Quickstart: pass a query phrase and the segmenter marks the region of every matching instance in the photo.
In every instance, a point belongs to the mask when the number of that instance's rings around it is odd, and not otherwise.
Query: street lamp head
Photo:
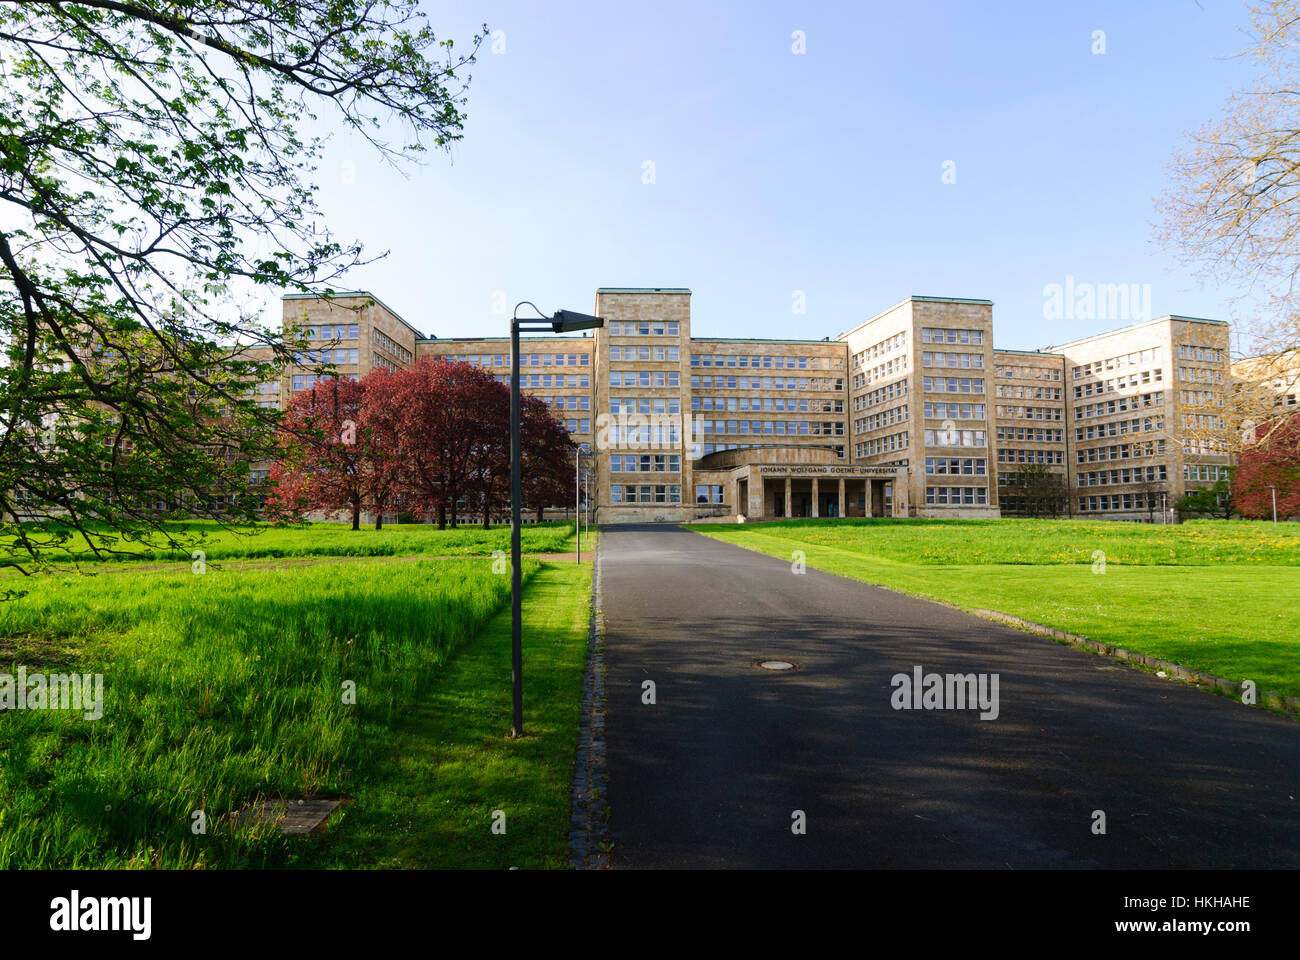
[[[603,327],[605,319],[568,310],[559,310],[553,315],[552,328],[555,333],[569,332]]]

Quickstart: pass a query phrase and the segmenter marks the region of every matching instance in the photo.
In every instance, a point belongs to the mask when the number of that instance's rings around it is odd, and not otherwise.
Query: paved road
[[[603,584],[606,624],[608,785],[615,867],[1300,867],[1300,724],[943,607],[812,570],[796,576],[788,563],[674,528],[604,527]],[[990,721],[969,710],[893,710],[891,678],[918,665],[927,672],[999,674],[999,717]],[[759,657],[797,660],[799,671],[779,675],[752,666]],[[655,681],[656,704],[642,704],[643,680]],[[1107,833],[1091,832],[1095,810],[1105,811]],[[806,816],[806,834],[792,832],[796,809]]]

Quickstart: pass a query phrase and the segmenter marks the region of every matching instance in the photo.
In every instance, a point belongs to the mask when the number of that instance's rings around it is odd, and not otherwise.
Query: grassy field
[[[224,529],[212,522],[196,521],[168,525],[166,532],[181,543],[177,548],[156,538],[151,542],[125,542],[106,536],[96,538],[99,546],[116,551],[105,556],[107,561],[191,561],[193,550],[202,550],[207,561],[334,556],[363,557],[414,556],[475,556],[510,550],[509,526],[495,526],[486,530],[473,524],[440,531],[432,524],[407,524],[386,527],[378,531],[366,527],[354,532],[348,525],[335,523],[310,523],[288,526],[259,525],[236,529]],[[522,530],[522,550],[527,553],[551,553],[573,548],[573,522],[550,522],[543,524],[525,524]],[[51,560],[93,562],[96,558],[82,539],[69,539],[63,551],[51,552]]]
[[[458,653],[375,748],[382,751],[370,774],[354,787],[355,800],[321,842],[302,849],[293,862],[302,867],[375,868],[562,868],[566,864],[574,754],[588,631],[591,564],[545,563],[529,582],[523,622],[525,738],[517,742],[502,737],[510,718],[509,662],[511,622],[508,608],[499,612],[480,636]],[[504,814],[504,833],[491,832],[495,810]]]
[[[0,868],[137,867],[171,868],[317,866],[497,865],[504,850],[512,866],[553,866],[562,864],[586,636],[591,567],[525,560],[525,609],[530,612],[528,702],[535,735],[517,743],[504,741],[509,724],[509,581],[490,556],[432,559],[459,551],[484,554],[509,545],[506,531],[389,530],[271,530],[257,548],[227,542],[223,556],[349,556],[355,540],[386,539],[376,558],[316,564],[210,566],[199,576],[186,564],[166,569],[113,565],[113,575],[50,574],[21,579],[26,596],[0,604],[0,672],[103,674],[103,717],[88,721],[81,711],[11,710],[0,713]],[[349,801],[322,838],[285,838],[272,828],[235,827],[228,815],[251,801],[272,797],[344,797]],[[572,546],[572,524],[525,529],[525,549],[541,553]],[[485,803],[514,817],[505,838],[483,831],[497,845],[475,847],[473,832]],[[401,826],[388,815],[400,796],[404,822],[422,824],[421,843],[445,844],[437,850],[404,845]],[[192,833],[192,812],[206,811],[207,833]],[[380,558],[406,549],[418,557],[398,564]],[[344,703],[344,682],[355,683],[355,704]]]
[[[1088,521],[1014,520],[989,521],[883,520],[814,520],[738,525],[694,525],[699,533],[788,560],[796,550],[805,551],[807,566],[971,609],[993,609],[1236,680],[1253,679],[1260,688],[1300,697],[1300,528],[1244,521],[1203,521],[1168,527]]]

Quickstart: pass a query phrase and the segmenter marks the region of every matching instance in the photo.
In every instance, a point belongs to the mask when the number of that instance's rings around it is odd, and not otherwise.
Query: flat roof
[[[828,346],[842,345],[838,341],[828,338],[820,339],[768,338],[736,338],[714,337],[690,337],[690,343],[756,343],[822,344]]]
[[[874,315],[865,321],[837,335],[835,340],[842,340],[852,333],[864,327],[891,312],[906,303],[915,301],[926,302],[965,303],[993,306],[995,302],[985,299],[981,299],[924,295],[911,295]]]
[[[1226,326],[1231,326],[1227,321],[1168,314],[1148,320],[1136,322],[1088,336],[1048,347],[1047,350],[1059,350],[1064,348],[1081,344],[1094,340],[1141,327],[1171,321],[1178,321],[1204,323]]]
[[[606,293],[656,293],[685,294],[689,295],[692,291],[688,288],[652,287],[600,287],[596,289],[597,294]]]
[[[1002,348],[994,346],[994,353],[1005,353],[1034,356],[1044,356],[1064,360],[1064,355],[1048,350],[1022,350],[1007,348]]]
[[[426,337],[423,333],[408,322],[398,313],[373,294],[367,291],[354,290],[352,291],[335,291],[328,297],[319,294],[303,293],[287,293],[282,295],[282,300],[306,299],[317,300],[335,300],[364,297],[373,301],[382,307],[415,334],[416,340],[425,340],[436,339],[436,337]]]
[[[453,344],[460,343],[510,343],[510,337],[448,337],[444,338],[430,337],[423,337],[416,342]],[[594,342],[590,336],[581,336],[554,334],[543,335],[521,335],[520,342],[529,342],[548,341],[578,343],[589,342]]]

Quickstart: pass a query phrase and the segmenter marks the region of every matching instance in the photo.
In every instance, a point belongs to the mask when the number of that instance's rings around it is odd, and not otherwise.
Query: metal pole
[[[581,523],[580,466],[581,449],[579,445],[575,450],[575,513],[574,517],[575,523],[576,547],[575,564],[581,564]]]
[[[511,549],[512,574],[511,591],[512,615],[512,738],[523,737],[521,600],[522,587],[521,564],[521,464],[520,383],[519,375],[520,357],[520,341],[518,321],[512,317],[511,326],[511,396],[510,400],[511,430]]]
[[[1277,521],[1276,498],[1276,486],[1270,486],[1272,498],[1272,515],[1273,523],[1276,527]]]

